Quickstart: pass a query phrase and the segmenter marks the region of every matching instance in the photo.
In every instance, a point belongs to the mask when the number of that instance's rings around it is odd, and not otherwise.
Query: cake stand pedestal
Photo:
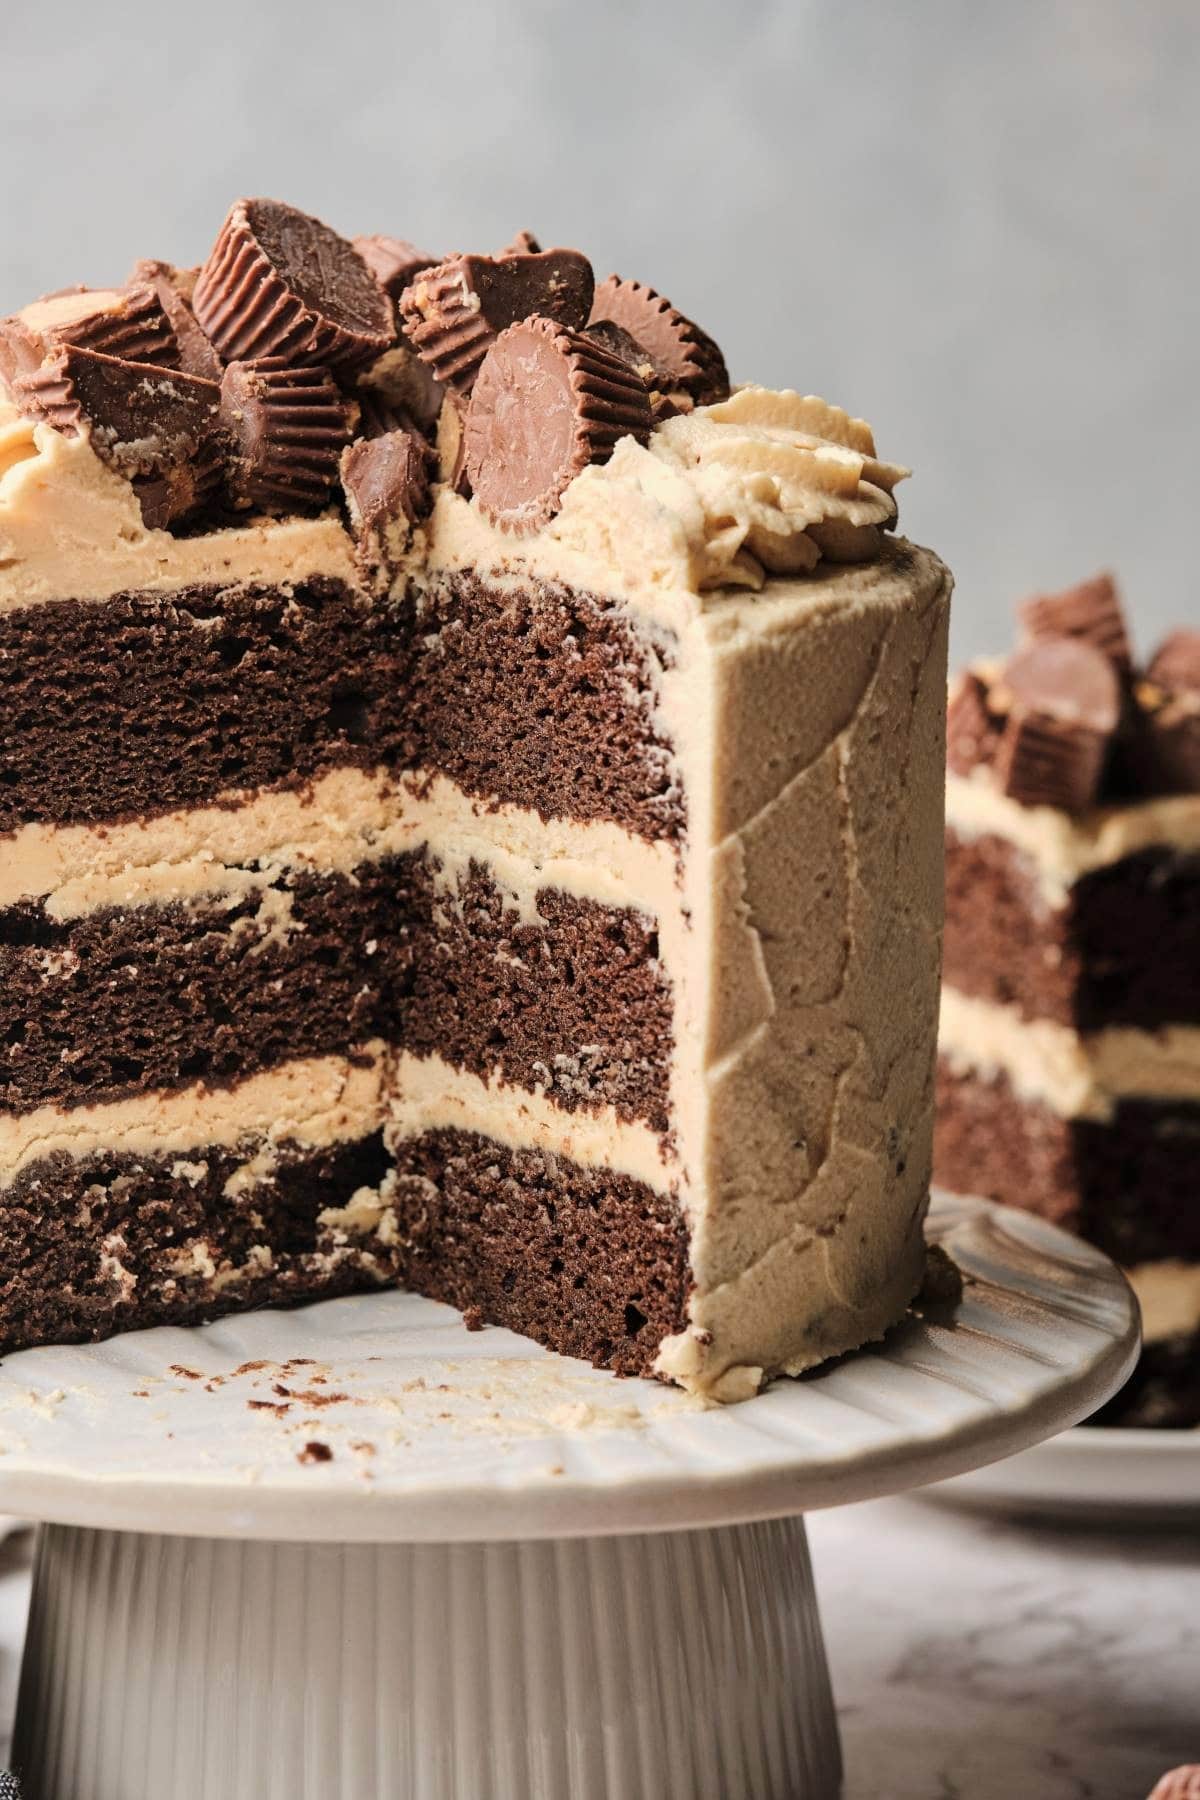
[[[0,1508],[43,1518],[13,1752],[27,1800],[696,1800],[722,1796],[835,1800],[841,1780],[837,1735],[802,1513],[938,1480],[1026,1447],[1088,1414],[1123,1380],[1137,1354],[1137,1308],[1121,1276],[1102,1256],[1029,1216],[957,1200],[936,1206],[930,1228],[963,1274],[962,1296],[928,1305],[878,1346],[736,1407],[714,1411],[650,1382],[619,1381],[499,1331],[468,1334],[448,1308],[387,1293],[229,1320],[199,1330],[138,1332],[95,1347],[28,1351],[0,1365]]]

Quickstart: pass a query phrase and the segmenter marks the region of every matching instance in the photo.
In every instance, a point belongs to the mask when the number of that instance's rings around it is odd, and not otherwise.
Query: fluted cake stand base
[[[626,1800],[631,1797],[832,1800],[841,1786],[837,1734],[801,1513],[945,1478],[1030,1445],[1088,1414],[1125,1378],[1137,1352],[1136,1304],[1121,1277],[1099,1254],[1032,1218],[972,1201],[935,1205],[930,1230],[963,1273],[963,1294],[927,1306],[878,1346],[734,1408],[708,1411],[654,1383],[618,1381],[499,1331],[469,1334],[449,1309],[396,1293],[242,1317],[190,1332],[159,1329],[87,1348],[28,1351],[0,1367],[0,1508],[44,1518],[13,1748],[27,1800]]]

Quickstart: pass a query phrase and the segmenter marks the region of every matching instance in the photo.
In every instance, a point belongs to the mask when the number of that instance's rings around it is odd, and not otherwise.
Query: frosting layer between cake
[[[449,1248],[468,1266],[470,1196],[502,1211],[504,1182],[525,1196],[499,1232],[505,1245],[533,1245],[586,1283],[578,1347],[623,1367],[648,1367],[723,1399],[878,1336],[900,1316],[920,1281],[932,1135],[933,1045],[939,956],[942,721],[949,576],[931,554],[879,536],[900,470],[796,427],[795,398],[753,390],[669,423],[577,477],[557,518],[535,538],[514,541],[444,486],[387,595],[367,593],[340,518],[268,521],[180,537],[146,528],[129,488],[79,439],[8,419],[0,494],[0,612],[53,688],[55,644],[71,634],[164,660],[185,646],[213,724],[171,736],[148,678],[111,701],[98,676],[88,719],[105,758],[71,757],[67,707],[41,709],[61,733],[58,760],[31,737],[7,787],[13,809],[0,903],[68,932],[117,912],[137,930],[174,910],[204,937],[222,908],[241,909],[254,946],[297,945],[282,982],[303,979],[303,882],[375,880],[394,860],[420,854],[429,866],[431,936],[381,1011],[346,1016],[339,1056],[280,1063],[236,1081],[6,1114],[0,1144],[11,1181],[38,1166],[109,1157],[107,1187],[131,1153],[200,1167],[206,1144],[242,1151],[247,1193],[291,1106],[286,1085],[332,1069],[355,1096],[340,1143],[385,1140],[396,1167],[394,1194],[322,1207],[323,1231],[342,1234],[345,1269],[369,1239],[369,1277],[398,1275],[468,1305]],[[656,1060],[666,1077],[666,1109],[644,1095],[624,1110],[588,1081],[589,1042],[549,1047],[540,1069],[508,1067],[483,1033],[474,1065],[406,1034],[424,966],[458,954],[451,917],[481,903],[474,880],[484,880],[512,931],[541,929],[568,900],[623,912],[646,937],[638,955],[668,996]],[[187,1253],[200,1286],[235,1268],[248,1293],[277,1248],[227,1263],[213,1197]],[[363,679],[308,651],[341,619],[363,630]],[[598,1299],[606,1255],[637,1268],[635,1300]],[[574,1222],[571,1254],[555,1251],[544,1208],[557,1191]],[[137,744],[175,744],[142,787]],[[494,1317],[509,1316],[482,1263],[474,1272]],[[547,1304],[526,1291],[511,1318],[537,1322]],[[440,1217],[444,1244],[421,1238],[426,1216]]]

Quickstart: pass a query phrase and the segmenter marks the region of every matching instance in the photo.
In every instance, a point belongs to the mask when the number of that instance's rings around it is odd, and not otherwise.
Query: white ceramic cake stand
[[[964,1291],[905,1323],[883,1345],[736,1407],[713,1411],[652,1382],[620,1381],[498,1330],[469,1334],[449,1309],[395,1292],[243,1317],[193,1331],[155,1329],[89,1348],[27,1351],[0,1364],[0,1508],[43,1518],[13,1755],[30,1800],[692,1800],[699,1796],[833,1800],[840,1785],[839,1745],[801,1513],[944,1478],[1030,1445],[1095,1409],[1127,1374],[1137,1352],[1137,1309],[1125,1282],[1102,1256],[1029,1216],[959,1200],[937,1206],[930,1226],[965,1276]]]

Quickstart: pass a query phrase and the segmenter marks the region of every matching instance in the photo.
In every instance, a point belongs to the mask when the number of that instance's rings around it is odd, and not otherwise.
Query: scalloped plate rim
[[[590,1535],[733,1524],[872,1497],[944,1479],[1024,1449],[1090,1413],[1125,1377],[1137,1354],[1137,1312],[1132,1293],[1109,1259],[1045,1222],[982,1202],[938,1199],[931,1216],[933,1240],[958,1237],[968,1294],[940,1319],[910,1318],[885,1341],[737,1406],[698,1414],[676,1392],[645,1381],[625,1382],[497,1332],[488,1356],[448,1309],[394,1293],[320,1302],[306,1309],[231,1315],[209,1326],[131,1333],[99,1345],[23,1352],[0,1364],[0,1477],[0,1508],[63,1523],[192,1535],[335,1541],[438,1541]],[[349,1456],[362,1446],[336,1433],[334,1411],[312,1414],[336,1447],[333,1459],[298,1469],[296,1422],[274,1420],[270,1401],[248,1421],[247,1376],[231,1363],[257,1341],[289,1343],[292,1358],[350,1342],[340,1381],[349,1389],[362,1374],[377,1310],[400,1360],[369,1373],[376,1386],[335,1396],[365,1410],[351,1425],[375,1430],[434,1340],[450,1345],[432,1364],[462,1386],[420,1390],[448,1394],[422,1440],[437,1475],[406,1451],[359,1469]],[[511,1421],[496,1412],[470,1437],[481,1374],[494,1386],[511,1379],[517,1409],[542,1382],[550,1399],[618,1414],[629,1401],[637,1421],[577,1435],[534,1411],[532,1436],[510,1443]],[[152,1372],[183,1347],[201,1371],[192,1382]],[[47,1386],[63,1369],[89,1377],[68,1388]],[[141,1400],[156,1401],[177,1435],[158,1425]],[[370,1321],[361,1337],[337,1328],[364,1317]],[[403,1428],[424,1399],[398,1406]],[[305,1338],[304,1314],[320,1315],[318,1330]],[[534,1460],[544,1445],[560,1466]],[[236,1453],[260,1458],[262,1467],[236,1462]],[[185,1474],[178,1465],[186,1446],[193,1460]],[[21,1428],[36,1446],[21,1451]]]

